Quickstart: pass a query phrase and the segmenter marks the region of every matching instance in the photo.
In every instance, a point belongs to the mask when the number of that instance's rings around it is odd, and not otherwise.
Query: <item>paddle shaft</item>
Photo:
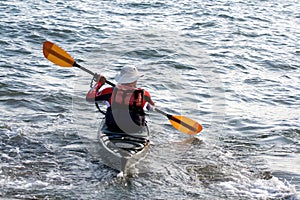
[[[168,119],[176,122],[183,125],[184,126],[192,130],[194,129],[193,127],[187,124],[167,113],[166,113],[163,111],[155,107],[155,109],[154,110],[159,113],[167,117]],[[91,71],[81,66],[75,62],[73,66],[76,67],[77,67],[90,74],[94,76],[96,76],[94,75],[96,74]],[[106,80],[106,83],[114,87],[115,87],[115,84],[110,82]]]
[[[155,109],[154,110],[159,113],[165,116],[170,120],[176,121],[176,122],[181,124],[183,123],[183,125],[189,128],[193,128],[192,129],[194,128],[184,123],[183,122],[169,114],[168,114],[161,110],[155,107]],[[93,76],[95,76],[95,73],[81,66],[75,62],[73,66],[83,70],[84,71],[92,75]],[[106,83],[114,87],[115,87],[115,84],[107,80],[106,79]]]
[[[83,70],[84,71],[88,73],[93,76],[95,76],[95,73],[81,66],[75,62],[73,65],[73,66]],[[105,82],[110,85],[114,87],[115,85],[115,84],[107,80]]]
[[[172,116],[173,115],[170,115],[159,109],[155,107],[155,109],[154,110],[159,113],[166,116],[166,118],[167,116],[169,120]]]

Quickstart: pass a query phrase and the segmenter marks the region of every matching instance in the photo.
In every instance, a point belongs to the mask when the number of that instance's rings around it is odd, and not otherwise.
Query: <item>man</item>
[[[154,105],[149,92],[140,88],[136,87],[138,79],[141,77],[138,72],[137,68],[133,66],[126,66],[121,69],[121,71],[114,77],[118,84],[114,87],[109,87],[104,89],[100,91],[99,90],[105,83],[106,79],[104,76],[96,75],[97,83],[89,91],[86,96],[86,100],[89,102],[94,102],[105,101],[107,106],[107,110],[105,115],[106,119],[106,124],[109,130],[115,132],[138,132],[145,124],[145,117],[144,108],[151,110]]]

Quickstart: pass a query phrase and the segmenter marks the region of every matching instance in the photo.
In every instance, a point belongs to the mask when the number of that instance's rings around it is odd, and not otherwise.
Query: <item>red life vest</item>
[[[139,112],[142,110],[145,102],[144,99],[144,91],[143,89],[128,87],[130,86],[118,85],[114,87],[111,98],[111,106],[115,108],[124,109],[129,109],[130,111]]]

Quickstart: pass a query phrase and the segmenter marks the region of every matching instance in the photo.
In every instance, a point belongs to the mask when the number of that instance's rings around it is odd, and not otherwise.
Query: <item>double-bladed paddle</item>
[[[83,67],[76,63],[76,61],[65,51],[61,48],[55,44],[49,41],[45,41],[43,45],[43,53],[46,58],[50,61],[59,66],[64,67],[75,67],[79,68],[95,77],[96,74],[89,70]],[[169,120],[172,126],[176,129],[182,132],[190,135],[194,135],[198,133],[202,130],[202,126],[200,124],[193,120],[187,117],[181,116],[175,116],[164,112],[157,108],[153,109],[161,114],[165,115]],[[114,87],[116,85],[115,84],[111,82],[106,80],[106,83]]]

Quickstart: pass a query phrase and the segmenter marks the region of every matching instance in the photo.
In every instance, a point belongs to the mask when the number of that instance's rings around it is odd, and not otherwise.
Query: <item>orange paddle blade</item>
[[[65,51],[61,48],[53,43],[49,41],[45,41],[43,45],[43,53],[46,58],[50,61],[57,65],[64,67],[71,67],[75,64],[75,60]]]
[[[202,126],[200,124],[193,120],[187,117],[181,116],[171,116],[169,119],[173,127],[182,132],[190,135],[194,135],[198,133],[202,130]]]

